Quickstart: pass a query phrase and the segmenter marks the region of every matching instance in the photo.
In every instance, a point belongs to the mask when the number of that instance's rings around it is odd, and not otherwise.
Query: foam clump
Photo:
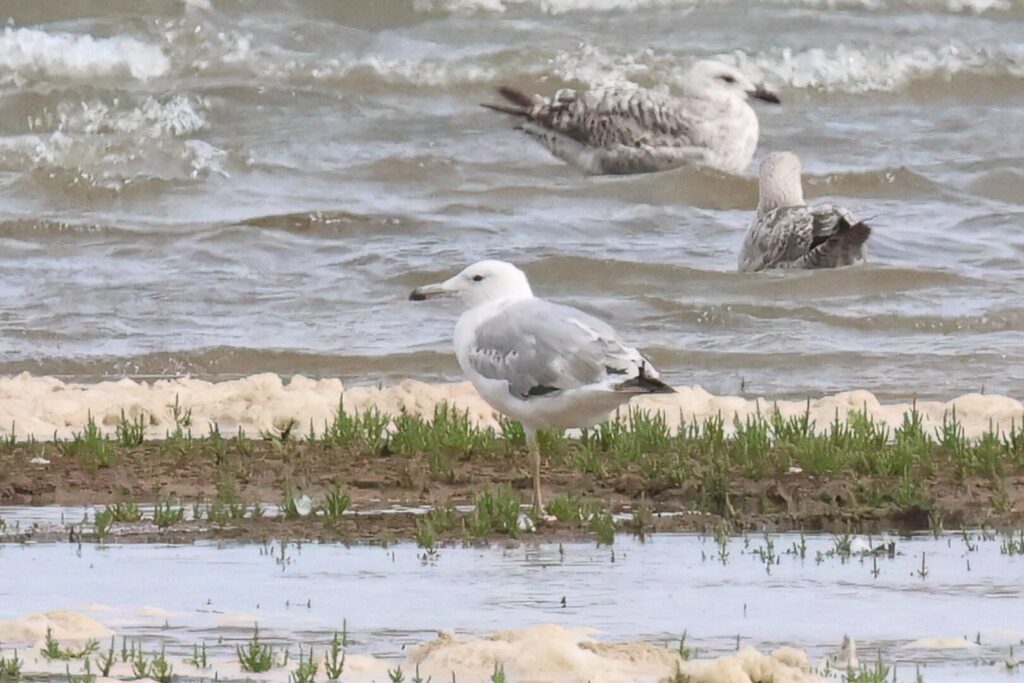
[[[86,615],[76,612],[60,610],[41,613],[28,614],[12,620],[0,620],[0,641],[6,644],[19,643],[37,644],[45,640],[48,628],[53,638],[61,641],[80,642],[95,638],[104,638],[111,635],[111,631],[94,619]]]
[[[91,384],[66,383],[51,377],[36,377],[24,373],[12,378],[0,378],[0,423],[14,426],[18,438],[67,438],[83,429],[91,418],[101,430],[112,432],[123,416],[130,421],[142,417],[148,438],[161,438],[174,429],[189,410],[190,427],[198,436],[215,423],[223,430],[233,431],[240,427],[252,431],[281,429],[294,418],[307,427],[310,420],[321,426],[335,417],[343,386],[338,379],[311,380],[298,375],[286,384],[278,375],[267,373],[218,383],[188,378],[150,382],[137,382],[129,379]]]
[[[976,647],[976,644],[969,641],[964,637],[925,637],[909,642],[903,646],[907,649],[934,650],[951,650],[972,649]]]
[[[593,640],[590,629],[565,627],[548,624],[526,628],[501,631],[486,637],[459,637],[443,632],[433,641],[415,646],[405,663],[410,670],[418,666],[421,674],[443,679],[455,674],[458,679],[488,680],[497,666],[502,667],[508,679],[541,682],[581,682],[661,681],[670,679],[679,671],[692,683],[809,683],[824,680],[811,672],[806,655],[801,651],[784,646],[767,656],[748,646],[734,654],[713,659],[683,661],[675,651],[644,642],[606,643]]]
[[[733,654],[710,660],[692,660],[681,665],[680,670],[690,683],[812,683],[829,680],[811,671],[806,653],[791,647],[782,647],[767,655],[762,653],[751,647],[745,647]]]
[[[281,429],[294,420],[303,433],[311,423],[318,434],[335,418],[340,401],[351,414],[373,409],[393,416],[403,412],[430,418],[438,405],[446,404],[466,413],[478,426],[498,428],[498,415],[467,382],[433,384],[409,379],[387,387],[356,387],[345,390],[340,379],[315,380],[296,375],[286,382],[277,374],[265,373],[217,383],[191,378],[142,382],[126,379],[87,384],[25,374],[0,379],[0,434],[9,434],[13,423],[17,438],[68,438],[86,427],[90,416],[103,431],[112,433],[123,415],[130,420],[142,418],[148,438],[161,438],[176,428],[175,405],[180,414],[191,410],[190,430],[198,437],[216,423],[224,434],[241,428],[251,433]],[[808,401],[774,401],[764,398],[749,399],[738,396],[716,396],[698,386],[680,387],[676,394],[643,396],[629,404],[634,408],[663,413],[670,428],[721,416],[727,432],[734,430],[734,421],[769,416],[776,410],[785,418],[807,415],[818,432],[828,430],[837,417],[842,420],[857,412],[893,430],[902,425],[905,415],[916,409],[924,431],[933,434],[955,415],[965,438],[977,438],[990,430],[1007,430],[1024,419],[1024,404],[1011,397],[971,393],[946,401],[882,403],[868,390],[848,391]]]

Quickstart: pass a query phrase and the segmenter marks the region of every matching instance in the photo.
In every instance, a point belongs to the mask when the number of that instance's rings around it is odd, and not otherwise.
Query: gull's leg
[[[540,470],[541,458],[536,431],[524,427],[524,431],[527,444],[529,448],[533,474],[534,502],[534,509],[538,519],[543,513],[541,496],[540,477]]]

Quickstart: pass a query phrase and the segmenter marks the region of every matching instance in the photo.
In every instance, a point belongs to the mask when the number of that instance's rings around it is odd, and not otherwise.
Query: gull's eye
[[[485,276],[481,275],[476,275],[471,278],[475,282],[479,282],[483,280]]]
[[[725,82],[731,84],[736,83],[736,78],[731,75],[722,75],[718,77]]]

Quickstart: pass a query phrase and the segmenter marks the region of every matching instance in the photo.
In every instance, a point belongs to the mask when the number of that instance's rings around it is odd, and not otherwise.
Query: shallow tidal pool
[[[251,637],[256,622],[263,638],[295,659],[300,645],[322,651],[334,632],[347,625],[351,655],[372,655],[393,665],[404,662],[413,645],[433,640],[441,630],[476,636],[546,624],[594,629],[593,638],[606,642],[644,641],[675,649],[682,633],[698,659],[730,654],[741,644],[767,652],[786,644],[806,651],[813,666],[837,650],[845,634],[854,638],[861,663],[873,664],[880,655],[902,681],[913,681],[919,669],[924,681],[987,681],[1017,674],[1016,659],[1024,651],[1024,557],[1005,553],[1004,537],[976,532],[905,538],[839,538],[829,535],[751,535],[724,540],[700,535],[657,535],[642,541],[619,533],[612,547],[583,542],[565,544],[522,541],[484,546],[443,547],[433,554],[406,543],[388,547],[282,542],[271,544],[0,544],[0,623],[32,613],[66,610],[87,614],[121,637],[140,642],[148,653],[164,647],[172,661],[192,656],[194,644],[205,642],[213,662],[235,659],[235,645]],[[863,553],[884,542],[895,541],[895,555]],[[30,674],[34,650],[21,650]],[[836,553],[846,540],[853,554]],[[191,677],[182,663],[178,676]],[[234,677],[225,669],[217,678]]]

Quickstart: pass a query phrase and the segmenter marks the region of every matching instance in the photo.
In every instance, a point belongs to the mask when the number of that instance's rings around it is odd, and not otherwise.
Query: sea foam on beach
[[[150,382],[127,379],[87,384],[25,374],[0,379],[0,432],[39,440],[67,438],[82,430],[91,418],[104,431],[113,432],[122,415],[133,420],[143,416],[148,438],[161,438],[175,427],[174,410],[191,411],[191,428],[197,437],[215,424],[223,431],[245,430],[251,433],[282,428],[294,420],[305,431],[311,424],[317,432],[334,419],[340,404],[350,413],[375,408],[391,416],[404,412],[429,417],[442,402],[465,411],[478,426],[498,427],[498,416],[468,382],[436,383],[407,380],[385,387],[343,386],[341,379],[311,379],[297,375],[287,381],[269,372],[235,380],[212,382],[188,377]],[[1024,403],[1007,396],[970,393],[944,401],[906,401],[882,404],[869,390],[848,391],[805,401],[713,395],[699,386],[679,386],[676,394],[641,397],[629,404],[635,408],[663,413],[670,428],[720,415],[730,430],[735,420],[744,421],[759,414],[768,416],[777,408],[784,417],[808,415],[820,432],[855,411],[895,429],[909,411],[918,410],[924,430],[933,433],[955,416],[968,438],[976,438],[990,430],[1008,430],[1024,421]]]

